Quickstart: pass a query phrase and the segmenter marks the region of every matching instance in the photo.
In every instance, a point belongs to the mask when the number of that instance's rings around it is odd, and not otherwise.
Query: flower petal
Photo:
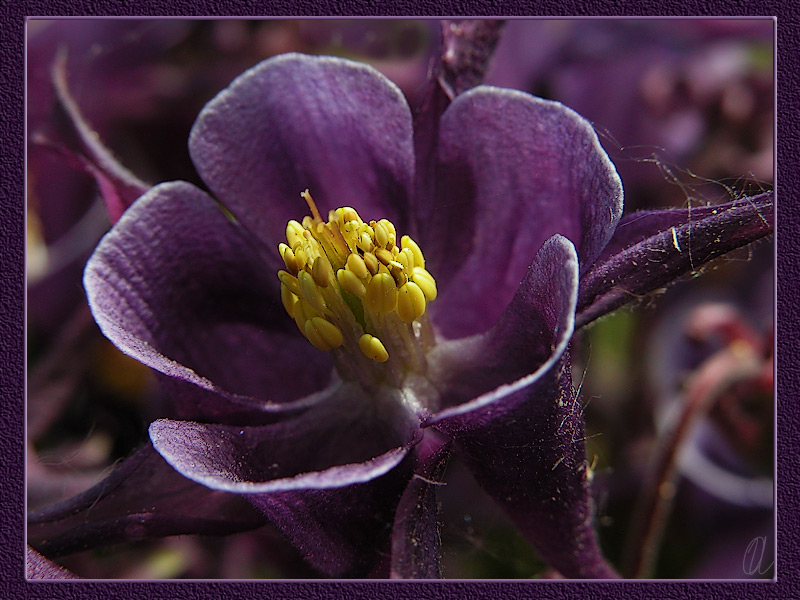
[[[91,309],[104,334],[124,352],[168,376],[193,384],[186,394],[210,392],[217,396],[216,413],[207,417],[222,418],[226,412],[252,415],[280,408],[279,403],[292,401],[324,386],[331,376],[330,358],[309,346],[280,305],[275,267],[265,255],[260,243],[227,217],[207,194],[184,182],[170,182],[155,187],[133,205],[100,244],[86,267],[84,281]],[[185,415],[202,419],[202,413]]]
[[[366,578],[368,574],[380,573],[383,566],[381,562],[388,553],[393,515],[411,473],[411,457],[407,456],[388,472],[369,481],[338,488],[314,489],[271,493],[249,496],[249,500],[262,511],[270,520],[305,556],[312,566],[329,575],[336,577]]]
[[[193,127],[189,143],[191,156],[203,180],[229,209],[272,246],[282,241],[287,221],[307,214],[299,194],[307,187],[324,213],[339,206],[352,205],[367,219],[389,218],[404,228],[403,207],[407,205],[413,174],[412,115],[399,88],[369,66],[336,58],[287,54],[264,61],[239,77],[204,108]]]
[[[382,402],[379,407],[354,384],[340,382],[334,385],[325,401],[294,417],[264,426],[234,426],[162,419],[150,424],[150,436],[155,448],[172,466],[186,477],[210,488],[243,494],[255,494],[284,491],[335,488],[368,481],[383,474],[398,464],[416,441],[416,419],[402,405]]]
[[[459,337],[484,330],[497,318],[512,296],[533,254],[554,234],[564,235],[576,245],[582,272],[590,266],[611,237],[622,210],[622,187],[618,176],[589,123],[565,106],[515,91],[480,86],[457,97],[443,115],[441,123],[437,188],[434,199],[427,208],[427,227],[423,229],[420,240],[431,265],[429,269],[440,284],[440,296],[432,307],[436,322],[446,337]]]
[[[592,524],[593,504],[589,489],[589,468],[585,452],[582,407],[572,387],[568,356],[564,356],[547,374],[523,389],[512,391],[502,400],[502,410],[495,410],[493,405],[441,421],[436,425],[453,436],[459,453],[481,486],[498,502],[540,554],[553,567],[568,578],[607,578],[617,576],[602,556]]]
[[[229,534],[254,528],[265,524],[264,518],[239,496],[211,490],[190,481],[176,472],[148,444],[123,462],[102,482],[81,494],[47,509],[30,514],[28,520],[28,542],[45,555],[56,556],[115,543],[181,534]]]
[[[354,384],[338,384],[337,396],[292,419],[261,427],[239,427],[161,420],[151,424],[150,435],[156,448],[175,469],[186,477],[211,488],[245,495],[302,551],[316,568],[336,576],[365,574],[388,547],[393,512],[411,474],[409,461],[404,459],[420,437],[416,417],[399,404],[385,403],[378,405],[358,392]]]
[[[572,388],[567,346],[572,336],[578,284],[578,259],[572,242],[558,235],[548,240],[538,253],[515,296],[492,331],[461,343],[455,341],[454,356],[442,357],[452,361],[450,383],[444,395],[447,407],[425,422],[455,438],[456,447],[482,487],[504,508],[546,561],[568,577],[611,576],[598,547],[591,524],[592,504],[588,488],[583,437],[582,409]],[[467,402],[455,403],[471,392],[481,394]]]
[[[426,430],[424,439],[417,447],[417,464],[414,474],[401,499],[395,516],[393,529],[390,574],[391,578],[416,579],[433,579],[441,577],[438,508],[436,490],[445,467],[450,455],[450,443],[443,440],[431,430]]]
[[[532,262],[513,299],[493,328],[487,332],[467,339],[440,343],[431,355],[431,363],[439,379],[447,382],[442,393],[442,410],[428,420],[427,425],[488,407],[492,411],[509,410],[508,399],[512,393],[530,386],[555,369],[572,336],[578,288],[578,258],[573,244],[563,236],[556,235],[545,243]]]
[[[623,228],[618,240],[613,241],[609,254],[604,253],[602,259],[585,274],[581,281],[577,322],[579,327],[641,296],[671,283],[681,276],[695,271],[709,261],[725,253],[758,240],[773,231],[774,212],[773,194],[770,192],[724,205],[681,211],[648,212],[636,221],[636,213],[628,221],[631,225]]]

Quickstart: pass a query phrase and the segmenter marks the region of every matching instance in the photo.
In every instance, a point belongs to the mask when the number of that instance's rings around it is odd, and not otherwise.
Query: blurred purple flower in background
[[[626,188],[626,205],[632,208],[667,206],[684,201],[681,189],[673,183],[687,167],[704,178],[737,180],[734,186],[743,184],[741,176],[770,185],[773,174],[773,105],[772,50],[774,21],[767,19],[690,19],[560,20],[511,20],[499,45],[486,79],[487,83],[516,88],[563,102],[587,118],[599,132],[601,141],[618,168]],[[713,193],[705,185],[705,195]],[[753,193],[752,188],[738,191]]]
[[[743,271],[711,286],[696,286],[675,298],[654,325],[648,341],[650,389],[655,401],[655,423],[660,439],[676,438],[659,451],[672,462],[668,485],[677,487],[674,512],[684,517],[675,529],[688,528],[711,539],[711,547],[703,551],[692,571],[694,577],[727,578],[763,575],[768,572],[773,534],[773,490],[772,467],[773,433],[773,281],[772,257],[767,247],[757,249]],[[741,550],[757,538],[764,538],[766,547],[761,565],[749,565],[744,572],[736,560],[724,561],[717,553],[726,546],[738,549],[740,561],[744,561]],[[645,473],[648,465],[637,465]]]
[[[115,222],[115,198],[124,213],[94,252],[84,276],[90,307],[102,331],[119,349],[156,371],[161,402],[149,430],[150,441],[116,468],[107,479],[79,496],[29,516],[28,542],[49,558],[107,544],[187,533],[230,534],[273,523],[317,571],[331,576],[441,577],[439,489],[451,452],[465,464],[483,490],[498,504],[551,568],[566,577],[614,577],[594,533],[593,468],[585,453],[584,408],[572,380],[569,347],[576,329],[772,231],[771,193],[713,206],[622,214],[622,183],[590,124],[565,106],[513,90],[478,85],[500,31],[494,22],[446,22],[429,84],[408,95],[370,66],[336,58],[285,54],[247,70],[203,108],[191,129],[189,150],[198,174],[150,188],[134,202],[125,170],[100,144],[67,87],[66,71],[55,69],[62,127],[73,138],[62,154],[90,167]],[[357,23],[339,30],[343,39],[360,39]],[[219,41],[236,45],[239,37],[221,25]],[[316,35],[327,35],[325,22],[311,23]],[[310,215],[303,218],[302,190]]]

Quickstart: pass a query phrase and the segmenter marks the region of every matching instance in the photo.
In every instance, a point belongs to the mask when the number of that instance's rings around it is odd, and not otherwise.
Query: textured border
[[[800,205],[788,195],[777,194],[779,215],[776,237],[777,267],[776,287],[779,324],[777,335],[777,403],[780,419],[777,429],[778,510],[778,543],[777,582],[679,582],[659,583],[637,582],[611,583],[560,582],[395,582],[267,583],[243,582],[185,583],[123,582],[117,583],[25,582],[23,561],[24,437],[24,229],[23,60],[25,16],[78,16],[101,10],[108,16],[202,15],[229,14],[238,16],[285,15],[379,15],[388,9],[398,15],[429,14],[435,9],[438,14],[528,15],[601,14],[612,16],[655,14],[666,7],[663,3],[620,1],[611,6],[546,1],[534,7],[515,0],[500,0],[487,7],[484,3],[444,0],[435,5],[402,1],[339,4],[306,0],[273,0],[269,7],[252,3],[213,3],[208,0],[182,0],[169,4],[164,0],[123,3],[115,0],[25,1],[7,7],[3,26],[4,42],[0,47],[2,142],[5,151],[0,169],[0,230],[4,242],[0,251],[0,270],[3,280],[0,289],[0,378],[3,400],[0,406],[0,422],[5,426],[0,443],[0,477],[5,484],[0,488],[2,580],[0,598],[64,598],[89,600],[156,597],[167,599],[200,598],[223,599],[268,595],[272,598],[417,598],[599,598],[603,597],[738,598],[785,598],[797,592],[799,567],[795,556],[799,538],[797,488],[800,483],[795,442],[798,431],[797,383],[799,367],[792,357],[800,343],[797,325],[800,320],[797,304],[790,300],[789,282],[800,280],[800,241],[793,232],[800,230]],[[777,59],[778,71],[777,130],[780,190],[789,190],[800,182],[800,169],[793,168],[797,150],[790,141],[800,139],[796,114],[800,111],[798,75],[795,64],[799,35],[797,18],[779,3],[744,3],[733,0],[708,3],[698,1],[671,7],[676,15],[778,16]]]

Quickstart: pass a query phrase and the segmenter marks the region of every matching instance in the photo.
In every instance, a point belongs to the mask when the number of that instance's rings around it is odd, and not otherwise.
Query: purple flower
[[[588,123],[563,105],[509,90],[478,86],[451,99],[435,88],[434,127],[414,130],[410,108],[396,86],[370,67],[339,59],[288,54],[263,62],[239,77],[204,108],[193,127],[189,145],[194,165],[214,196],[184,181],[159,184],[137,200],[104,238],[86,268],[85,283],[93,314],[104,333],[122,350],[159,372],[175,413],[150,425],[151,443],[127,461],[105,483],[74,500],[33,516],[30,531],[44,554],[57,554],[101,543],[176,533],[235,531],[272,521],[320,571],[337,576],[381,574],[382,556],[392,577],[434,577],[439,574],[435,491],[450,451],[458,452],[483,488],[507,513],[549,564],[567,577],[612,577],[594,534],[580,402],[572,386],[568,348],[577,321],[583,324],[624,303],[619,290],[649,291],[695,266],[679,245],[691,231],[700,262],[769,232],[771,198],[702,214],[689,223],[684,211],[652,214],[613,237],[622,212],[622,183]],[[646,258],[664,252],[659,269],[630,269],[630,260]],[[720,242],[719,230],[733,219],[742,232]],[[667,235],[678,251],[664,248]]]

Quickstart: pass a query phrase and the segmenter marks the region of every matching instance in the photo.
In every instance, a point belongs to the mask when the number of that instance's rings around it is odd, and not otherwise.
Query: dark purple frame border
[[[4,153],[0,169],[0,271],[0,292],[0,424],[4,425],[0,442],[0,530],[1,598],[137,599],[152,596],[165,599],[203,598],[223,600],[267,594],[272,598],[387,598],[394,600],[409,598],[547,598],[664,597],[685,599],[704,598],[792,598],[798,586],[798,486],[800,482],[796,446],[798,435],[798,364],[789,358],[800,343],[798,304],[792,302],[789,282],[800,280],[800,206],[787,194],[778,194],[777,257],[777,405],[778,537],[777,581],[737,582],[388,582],[79,582],[26,582],[24,559],[24,216],[24,150],[23,137],[24,29],[26,16],[83,16],[93,14],[112,16],[312,16],[451,15],[462,13],[485,16],[558,16],[594,14],[608,16],[663,15],[664,3],[623,0],[607,6],[569,1],[528,4],[520,0],[498,0],[490,6],[472,1],[440,0],[436,5],[412,0],[335,3],[325,0],[272,0],[269,4],[231,3],[216,5],[208,0],[149,0],[126,4],[118,0],[53,0],[23,1],[6,9],[0,51],[0,131]],[[673,16],[777,16],[777,146],[779,191],[800,187],[796,142],[800,137],[800,125],[794,117],[800,110],[800,74],[796,62],[800,30],[797,17],[778,2],[747,2],[720,0],[710,3],[696,0],[671,7]]]

